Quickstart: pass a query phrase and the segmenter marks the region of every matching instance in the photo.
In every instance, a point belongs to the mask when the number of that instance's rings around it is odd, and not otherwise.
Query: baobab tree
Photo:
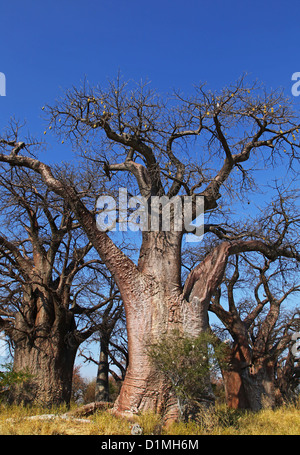
[[[205,213],[216,211],[227,185],[239,193],[247,190],[247,183],[255,180],[254,162],[267,167],[278,165],[284,158],[292,169],[298,158],[299,145],[297,139],[299,120],[289,100],[279,91],[269,91],[255,83],[248,86],[244,78],[216,93],[200,85],[189,98],[178,91],[165,98],[161,97],[146,84],[129,85],[119,79],[108,83],[108,88],[83,86],[69,90],[55,105],[46,107],[50,126],[64,144],[69,143],[91,163],[91,172],[96,172],[109,191],[125,183],[130,194],[139,194],[150,203],[153,197],[179,198],[181,202],[188,196],[193,208],[191,219],[197,217],[197,198],[203,198]],[[116,412],[128,415],[149,409],[162,413],[170,419],[178,415],[177,403],[164,376],[151,364],[146,352],[148,346],[175,329],[190,336],[196,336],[208,328],[207,312],[212,294],[221,282],[229,256],[247,251],[259,251],[272,261],[281,256],[299,258],[299,254],[290,247],[255,238],[245,239],[223,240],[190,272],[185,283],[181,283],[181,252],[187,225],[178,230],[178,217],[172,219],[166,231],[160,223],[153,231],[149,228],[142,231],[139,256],[137,261],[119,248],[112,234],[98,229],[93,209],[81,197],[80,187],[62,180],[54,169],[25,151],[31,147],[25,145],[19,153],[14,152],[20,138],[15,136],[2,136],[0,160],[12,166],[29,168],[40,174],[47,187],[67,201],[90,241],[113,276],[125,305],[128,340],[129,363],[124,382],[114,408]],[[153,216],[149,209],[148,223],[150,227]],[[178,215],[183,220],[184,209]]]
[[[298,269],[298,261],[281,257],[274,261],[267,259],[259,251],[232,256],[228,262],[222,282],[212,296],[209,311],[219,318],[220,323],[213,323],[213,333],[227,342],[227,364],[223,362],[223,376],[228,406],[235,408],[248,408],[256,410],[265,405],[273,406],[281,400],[277,377],[278,366],[283,353],[291,343],[291,336],[299,325],[299,306],[288,307],[292,296],[297,296],[300,286],[297,281]],[[288,245],[296,251],[299,251],[299,208],[297,202],[297,192],[291,192],[286,188],[280,188],[277,183],[274,191],[276,195],[269,204],[263,204],[261,212],[256,219],[245,220],[227,225],[225,212],[221,231],[211,226],[212,234],[196,248],[190,248],[186,250],[183,261],[185,269],[189,271],[219,242],[225,239],[229,241],[238,238],[266,239],[273,244]]]
[[[90,280],[94,280],[96,276],[90,276],[88,267],[93,267],[92,274],[101,267],[100,261],[89,257],[92,246],[85,236],[67,204],[64,200],[53,193],[45,186],[38,175],[26,169],[6,169],[2,168],[0,183],[0,201],[2,224],[0,236],[0,330],[5,332],[11,343],[14,355],[13,365],[14,371],[27,371],[30,375],[30,382],[23,387],[17,386],[10,391],[10,400],[31,402],[35,401],[47,405],[66,403],[70,401],[74,361],[78,348],[97,328],[91,318],[92,314],[112,301],[114,297],[112,293],[96,303],[86,300],[87,289]],[[100,274],[97,278],[99,287],[101,282]]]
[[[281,356],[277,363],[276,368],[276,386],[280,393],[280,397],[283,402],[287,402],[296,401],[299,395],[300,371],[300,365],[299,356],[295,357],[295,355],[292,351],[294,345],[291,345],[285,355]]]
[[[225,301],[227,305],[221,304],[221,286],[212,298],[210,309],[222,322],[231,336],[233,341],[228,351],[228,362],[223,371],[223,375],[227,402],[230,407],[258,410],[265,406],[274,407],[280,400],[280,392],[276,385],[276,367],[281,355],[291,344],[291,336],[299,327],[299,308],[288,311],[282,308],[287,298],[294,293],[300,290],[300,285],[291,285],[281,292],[275,291],[274,281],[278,276],[279,272],[274,270],[269,259],[265,259],[263,265],[249,260],[252,268],[258,272],[258,278],[255,284],[255,277],[248,270],[243,273],[241,263],[242,259],[237,256],[233,274],[226,282],[227,294]],[[246,272],[252,279],[252,292],[255,298],[251,301],[248,297],[236,298],[235,294],[238,281]]]
[[[289,297],[296,296],[300,289],[298,277],[298,261],[280,257],[275,261],[267,258],[258,253],[252,253],[237,255],[230,260],[221,285],[212,296],[209,310],[218,317],[233,340],[228,359],[229,367],[224,369],[223,374],[228,404],[232,407],[258,410],[264,405],[273,406],[280,398],[280,393],[276,383],[276,367],[283,352],[290,347],[292,334],[299,329],[299,306],[288,307]],[[232,227],[226,226],[226,233],[218,233],[219,238],[234,239],[237,231],[239,237],[263,238],[274,244],[287,245],[295,251],[299,250],[299,229],[300,219],[296,193],[276,187],[276,196],[268,206],[264,207],[261,216],[250,224]]]

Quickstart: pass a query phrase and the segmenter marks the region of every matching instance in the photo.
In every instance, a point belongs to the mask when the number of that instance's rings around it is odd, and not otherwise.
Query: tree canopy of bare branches
[[[297,168],[299,160],[299,118],[290,100],[279,90],[268,90],[259,83],[248,83],[245,77],[217,92],[212,91],[202,84],[195,86],[194,92],[189,97],[177,90],[165,97],[158,95],[148,83],[126,83],[119,77],[114,81],[108,82],[107,87],[91,87],[85,82],[80,88],[72,87],[54,105],[45,107],[50,129],[58,135],[60,141],[74,148],[111,194],[119,184],[125,184],[131,194],[140,194],[148,200],[154,196],[180,197],[191,196],[193,205],[193,218],[196,218],[196,196],[203,196],[205,213],[211,213],[219,208],[226,189],[243,198],[254,184],[257,165],[269,171],[284,163],[291,175]],[[275,235],[271,242],[261,237],[227,234],[224,230],[208,226],[207,231],[214,231],[220,240],[204,259],[190,272],[184,285],[181,281],[181,249],[185,230],[177,231],[173,224],[167,232],[161,229],[143,231],[138,261],[121,250],[108,233],[97,229],[94,210],[84,200],[80,187],[58,175],[56,170],[32,155],[38,146],[25,143],[20,149],[17,131],[0,139],[0,161],[14,167],[26,167],[38,173],[47,187],[66,201],[95,249],[115,280],[125,306],[128,338],[129,364],[121,393],[115,405],[115,412],[132,413],[145,409],[163,410],[172,419],[176,413],[176,399],[167,393],[166,379],[152,368],[145,354],[145,344],[156,340],[160,335],[178,327],[188,336],[195,336],[208,328],[207,313],[211,297],[220,284],[230,256],[259,250],[270,262],[284,256],[299,261],[299,251]]]

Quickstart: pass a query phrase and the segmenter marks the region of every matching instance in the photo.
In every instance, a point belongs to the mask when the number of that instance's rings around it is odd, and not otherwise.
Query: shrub
[[[217,369],[220,362],[223,362],[224,356],[224,349],[223,345],[215,343],[215,338],[212,334],[205,332],[195,338],[181,335],[178,331],[173,331],[172,333],[162,337],[158,342],[151,345],[148,350],[148,354],[158,369],[163,373],[170,383],[173,390],[177,398],[180,411],[182,417],[186,417],[189,413],[193,414],[195,406],[209,396],[209,379],[212,372]]]
[[[12,363],[10,363],[0,365],[0,399],[6,399],[12,387],[18,384],[22,384],[28,381],[32,378],[28,371],[24,370],[18,371],[14,371]]]

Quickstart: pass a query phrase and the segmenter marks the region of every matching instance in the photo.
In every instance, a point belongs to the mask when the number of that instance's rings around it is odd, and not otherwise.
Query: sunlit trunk
[[[226,359],[226,363],[225,368],[222,369],[222,374],[224,382],[226,402],[229,407],[235,409],[248,409],[249,405],[246,393],[244,386],[242,374],[245,367],[246,369],[249,362],[249,357],[248,353],[246,353],[236,345],[234,345],[230,353]]]
[[[129,301],[124,301],[126,312],[128,343],[129,362],[124,382],[115,407],[116,412],[129,415],[140,411],[151,410],[176,418],[178,414],[177,401],[172,394],[168,383],[161,373],[156,368],[148,355],[149,347],[167,333],[177,327],[183,327],[179,314],[181,295],[180,268],[178,264],[178,256],[180,252],[180,242],[177,236],[166,233],[147,233],[144,237],[144,243],[142,248],[138,267],[143,277],[142,281],[143,285],[139,283],[136,290],[136,298]],[[164,247],[167,242],[169,246],[167,252]]]
[[[175,330],[187,335],[196,337],[208,327],[208,320],[207,311],[209,300],[196,296],[190,297],[189,301],[184,298],[181,285],[180,266],[180,250],[181,240],[179,234],[165,233],[149,233],[145,235],[139,263],[139,270],[143,275],[143,289],[138,285],[136,299],[125,302],[128,340],[129,363],[122,389],[114,407],[116,412],[129,415],[149,409],[164,414],[166,420],[172,420],[179,417],[178,401],[167,380],[156,368],[147,354],[149,347],[163,336]],[[210,400],[212,395],[209,383],[207,394]]]

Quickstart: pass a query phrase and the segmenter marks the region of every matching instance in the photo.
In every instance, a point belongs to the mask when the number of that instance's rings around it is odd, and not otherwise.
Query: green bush
[[[0,365],[0,399],[6,399],[9,392],[11,388],[15,385],[24,383],[28,381],[32,376],[28,372],[24,370],[20,371],[14,371],[12,363],[9,363]]]
[[[222,344],[216,343],[215,338],[212,334],[205,332],[195,338],[181,335],[177,330],[163,337],[158,342],[151,345],[148,350],[148,354],[158,369],[163,373],[170,383],[178,401],[179,408],[183,418],[198,403],[204,399],[209,395],[209,378],[212,373],[224,359],[224,348]]]

